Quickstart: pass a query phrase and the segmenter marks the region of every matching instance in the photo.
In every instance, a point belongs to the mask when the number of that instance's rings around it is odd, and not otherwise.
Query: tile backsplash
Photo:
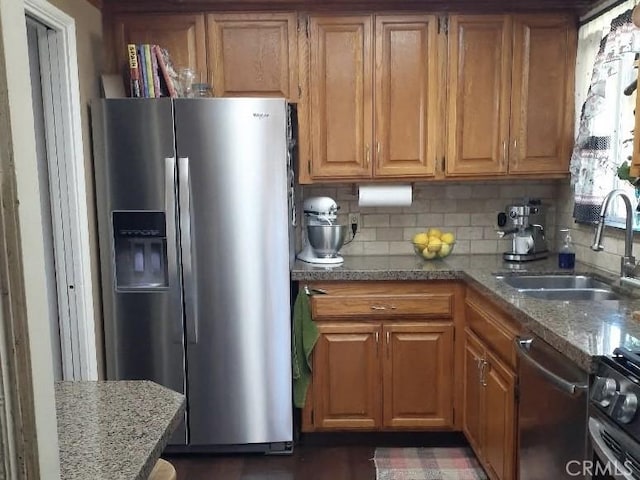
[[[547,236],[551,247],[555,251],[556,203],[558,181],[543,181],[430,183],[425,182],[413,184],[413,204],[409,207],[359,207],[357,185],[323,185],[301,186],[302,199],[314,196],[329,196],[335,199],[340,207],[339,223],[348,223],[348,213],[360,213],[360,229],[354,240],[341,250],[342,255],[366,255],[413,254],[413,249],[410,241],[414,234],[430,227],[436,227],[455,233],[457,241],[453,254],[480,253],[499,253],[509,249],[511,239],[498,239],[496,232],[496,219],[498,212],[503,211],[506,205],[522,201],[523,197],[540,198],[546,207]]]
[[[301,198],[325,195],[334,198],[340,206],[339,222],[347,224],[347,214],[354,212],[360,213],[360,230],[353,241],[340,251],[344,255],[413,254],[410,241],[413,235],[430,227],[437,227],[455,233],[457,241],[453,254],[478,253],[499,253],[509,249],[511,239],[498,239],[496,233],[496,216],[506,205],[521,201],[523,197],[540,198],[546,207],[547,237],[551,251],[557,251],[558,229],[571,228],[577,260],[616,274],[620,272],[620,259],[624,252],[624,230],[608,227],[605,232],[603,242],[605,249],[600,252],[593,252],[590,247],[593,241],[594,226],[575,223],[572,216],[574,203],[572,186],[568,180],[494,182],[416,183],[413,190],[413,204],[409,207],[388,207],[362,208],[358,206],[357,185],[323,185],[301,186],[299,191]],[[634,247],[635,256],[640,258],[640,236],[636,235]],[[302,210],[300,203],[297,211]]]

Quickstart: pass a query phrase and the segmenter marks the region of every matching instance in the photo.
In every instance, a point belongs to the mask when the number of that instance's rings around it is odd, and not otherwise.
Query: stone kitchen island
[[[61,480],[109,479],[114,480],[146,480],[173,432],[183,418],[185,406],[185,396],[149,381],[100,381],[96,382],[58,382],[55,387],[61,473]]]

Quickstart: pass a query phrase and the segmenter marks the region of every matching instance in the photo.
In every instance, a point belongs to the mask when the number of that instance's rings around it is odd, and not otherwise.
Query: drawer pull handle
[[[310,289],[308,285],[305,285],[304,288],[306,295],[310,296],[314,294],[322,294],[324,295],[328,293],[327,291],[322,289],[316,288],[311,288]]]
[[[390,309],[393,310],[397,309],[398,308],[394,305],[390,305]]]
[[[377,305],[371,305],[371,310],[386,310],[386,308],[385,306]]]

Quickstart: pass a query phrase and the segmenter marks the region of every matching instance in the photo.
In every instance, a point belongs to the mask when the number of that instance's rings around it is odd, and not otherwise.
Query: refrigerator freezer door
[[[174,102],[179,163],[181,215],[185,196],[189,198],[189,221],[190,237],[180,248],[191,250],[191,270],[194,291],[189,292],[185,283],[185,303],[194,302],[184,310],[196,316],[187,320],[187,359],[190,445],[239,445],[290,442],[292,438],[292,421],[290,343],[289,225],[287,200],[286,139],[286,102],[278,99],[179,99]],[[188,179],[183,168],[188,165]]]
[[[184,346],[181,279],[179,264],[176,221],[176,167],[172,102],[168,99],[141,100],[121,99],[117,100],[99,100],[92,103],[96,188],[97,196],[104,312],[107,378],[111,380],[149,379],[179,392],[185,393]],[[115,244],[119,244],[118,260],[120,269],[131,267],[123,283],[115,284]],[[156,284],[130,281],[137,276],[154,278],[160,268],[166,268],[166,280]],[[172,438],[171,443],[183,444],[187,441],[184,422]],[[165,234],[166,248],[159,237]],[[125,250],[131,244],[131,253]]]

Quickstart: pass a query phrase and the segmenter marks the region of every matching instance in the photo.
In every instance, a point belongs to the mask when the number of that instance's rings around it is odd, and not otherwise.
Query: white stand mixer
[[[334,238],[319,238],[326,251],[322,256],[313,248],[309,239],[309,234],[308,227],[319,226],[334,226],[346,232],[346,228],[335,224],[337,217],[337,212],[339,208],[336,202],[331,197],[310,197],[304,201],[303,207],[305,226],[303,230],[303,249],[298,253],[297,258],[304,262],[316,264],[333,265],[342,264],[345,259],[337,253],[343,244],[344,238],[344,232],[340,235]]]

